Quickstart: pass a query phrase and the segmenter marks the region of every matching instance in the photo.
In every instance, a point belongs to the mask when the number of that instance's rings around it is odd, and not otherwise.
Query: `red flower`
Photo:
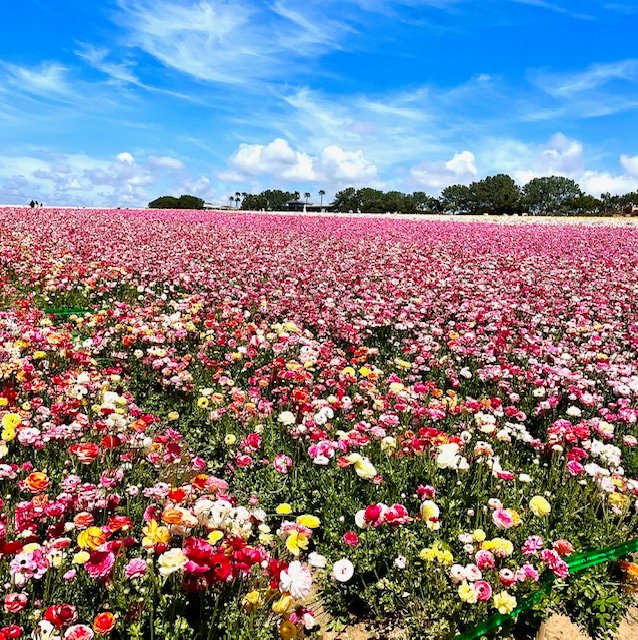
[[[75,606],[67,604],[56,604],[58,605],[53,605],[47,608],[44,615],[44,619],[50,622],[58,629],[60,629],[65,626],[69,626],[77,620],[77,612]]]

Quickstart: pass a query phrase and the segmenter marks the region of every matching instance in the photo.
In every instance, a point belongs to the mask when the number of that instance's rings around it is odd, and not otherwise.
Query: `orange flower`
[[[73,520],[75,525],[79,529],[84,529],[93,525],[94,523],[94,519],[93,515],[87,512],[80,512],[74,516]]]
[[[201,491],[205,489],[207,485],[209,478],[208,474],[199,474],[193,479],[191,483],[194,488]]]
[[[164,523],[172,525],[181,525],[183,522],[183,514],[179,510],[171,508],[166,508],[163,512],[161,518]]]
[[[93,526],[86,529],[79,534],[77,540],[79,546],[84,549],[88,547],[94,550],[96,550],[102,546],[107,540],[108,535],[99,528]]]
[[[42,472],[32,472],[24,481],[25,485],[31,493],[36,493],[47,490],[49,484],[49,480],[46,474]]]
[[[101,635],[106,635],[112,632],[115,626],[115,617],[112,613],[108,612],[103,612],[95,616],[93,624],[93,630],[97,633]]]

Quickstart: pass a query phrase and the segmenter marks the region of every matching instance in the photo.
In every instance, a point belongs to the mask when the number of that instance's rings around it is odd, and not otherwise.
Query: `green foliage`
[[[535,215],[542,214],[553,214],[568,213],[571,202],[583,195],[582,191],[575,181],[561,176],[551,176],[547,177],[534,178],[523,187],[523,206],[531,213]]]
[[[256,211],[263,210],[281,210],[285,209],[287,202],[291,200],[295,199],[295,194],[291,192],[277,189],[273,190],[266,190],[258,194],[245,194],[241,206],[242,210],[251,210]]]
[[[203,199],[190,195],[182,195],[178,198],[171,196],[162,196],[148,203],[148,207],[156,209],[187,209],[192,210],[203,209],[205,202]]]
[[[472,205],[472,212],[480,214],[486,213],[495,215],[510,214],[516,213],[520,211],[521,192],[518,186],[510,176],[503,174],[499,174],[494,176],[490,176],[480,181],[472,183],[469,188]]]

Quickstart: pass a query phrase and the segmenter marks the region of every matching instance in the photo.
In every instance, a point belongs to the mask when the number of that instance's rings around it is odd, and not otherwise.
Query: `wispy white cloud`
[[[121,11],[118,19],[129,31],[128,43],[137,47],[170,68],[202,81],[234,85],[248,84],[252,82],[286,78],[299,69],[302,62],[339,48],[344,35],[352,32],[352,27],[344,22],[333,19],[311,2],[304,6],[303,12],[298,5],[278,0],[270,6],[246,1],[208,0],[179,3],[172,0],[117,0]]]
[[[532,72],[529,77],[534,84],[552,96],[562,98],[572,98],[584,92],[599,88],[611,82],[620,80],[638,84],[638,59],[628,59],[610,63],[594,64],[584,71],[572,73],[538,72]]]
[[[3,72],[3,79],[0,78],[0,87],[6,90],[24,92],[35,95],[54,99],[62,97],[69,97],[73,92],[68,77],[68,68],[56,62],[44,62],[34,67],[21,66],[0,61],[0,68]]]

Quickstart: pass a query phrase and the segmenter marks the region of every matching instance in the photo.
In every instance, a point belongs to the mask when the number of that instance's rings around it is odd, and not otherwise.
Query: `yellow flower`
[[[38,350],[40,351],[35,351],[33,354],[33,358],[37,360],[38,359],[42,359],[46,357],[46,352],[42,351]]]
[[[472,534],[475,541],[479,543],[483,542],[486,538],[486,534],[484,530],[480,529],[476,529]]]
[[[78,564],[84,564],[90,559],[90,555],[88,552],[84,551],[79,551],[81,552],[76,553],[73,558],[73,563]]]
[[[342,371],[342,375],[346,376],[355,377],[356,372],[355,371],[353,367],[349,366],[346,366]]]
[[[400,392],[405,389],[404,385],[402,383],[398,382],[392,382],[389,386],[390,393],[391,392],[395,394]]]
[[[493,599],[494,603],[494,607],[503,615],[508,614],[512,612],[516,606],[517,602],[516,598],[505,591],[502,591],[495,595]]]
[[[246,594],[242,601],[242,603],[245,609],[249,613],[253,611],[257,608],[263,605],[264,602],[260,592],[256,590],[254,590]]]
[[[512,518],[514,527],[519,526],[522,522],[522,520],[519,514],[515,510],[511,509],[506,509],[506,511]]]
[[[372,373],[372,369],[369,368],[369,367],[363,366],[359,369],[359,374],[363,377],[367,377]]]
[[[499,557],[505,557],[510,556],[513,552],[514,548],[512,542],[506,539],[502,538],[494,538],[494,539],[483,542],[482,548],[485,550],[491,551]]]
[[[530,501],[530,509],[536,517],[544,517],[548,515],[551,511],[551,506],[549,502],[543,497],[539,495],[535,495]]]
[[[272,608],[273,612],[279,614],[285,614],[295,606],[294,598],[290,595],[283,595],[280,599],[273,603]]]
[[[208,542],[212,545],[214,545],[221,540],[224,536],[223,532],[218,530],[213,530],[208,536]]]
[[[427,562],[435,561],[437,555],[437,551],[431,548],[424,548],[419,554],[420,559]]]
[[[453,557],[452,553],[448,550],[442,550],[444,551],[439,551],[438,558],[439,563],[446,565],[451,565],[453,562]]]
[[[624,510],[630,506],[630,501],[629,497],[617,492],[609,494],[609,502],[614,506],[622,510]]]
[[[167,418],[172,421],[178,420],[179,418],[179,413],[176,411],[172,411],[168,413]]]
[[[225,435],[224,441],[227,446],[231,446],[234,445],[237,439],[235,434],[229,433]]]
[[[200,397],[197,402],[198,409],[199,408],[204,409],[208,408],[209,404],[209,403],[208,399],[204,397]]]
[[[377,475],[377,471],[371,462],[367,457],[364,457],[357,453],[353,453],[346,457],[347,462],[354,466],[355,471],[359,477],[367,480],[371,480]]]
[[[2,439],[7,442],[13,440],[15,437],[15,432],[16,428],[20,425],[21,419],[19,415],[15,413],[9,413],[5,414],[2,419]]]
[[[0,397],[0,407],[4,407],[8,405],[8,401],[7,398],[2,397],[1,399]]]
[[[280,635],[283,640],[292,640],[297,637],[298,633],[297,627],[293,623],[288,620],[282,620],[282,621],[279,627],[279,631]]]
[[[167,543],[170,538],[170,534],[168,528],[164,526],[160,526],[157,521],[152,519],[147,526],[142,529],[143,537],[142,543],[145,548],[149,548],[158,543]]]
[[[308,538],[304,533],[292,530],[286,539],[286,547],[294,556],[298,556],[302,550],[306,550],[308,547]]]
[[[458,594],[460,598],[463,602],[471,604],[475,604],[478,600],[477,593],[474,588],[467,583],[467,581],[463,581],[463,582],[458,588]]]
[[[277,506],[275,510],[278,515],[288,515],[292,513],[292,508],[290,504],[288,503],[282,503]]]
[[[297,517],[296,522],[301,525],[311,529],[314,529],[319,527],[321,523],[320,519],[313,515],[305,514]]]
[[[438,505],[433,500],[425,500],[422,504],[420,510],[421,519],[428,528],[432,530],[438,530],[440,527],[439,516],[440,518],[440,513]]]

